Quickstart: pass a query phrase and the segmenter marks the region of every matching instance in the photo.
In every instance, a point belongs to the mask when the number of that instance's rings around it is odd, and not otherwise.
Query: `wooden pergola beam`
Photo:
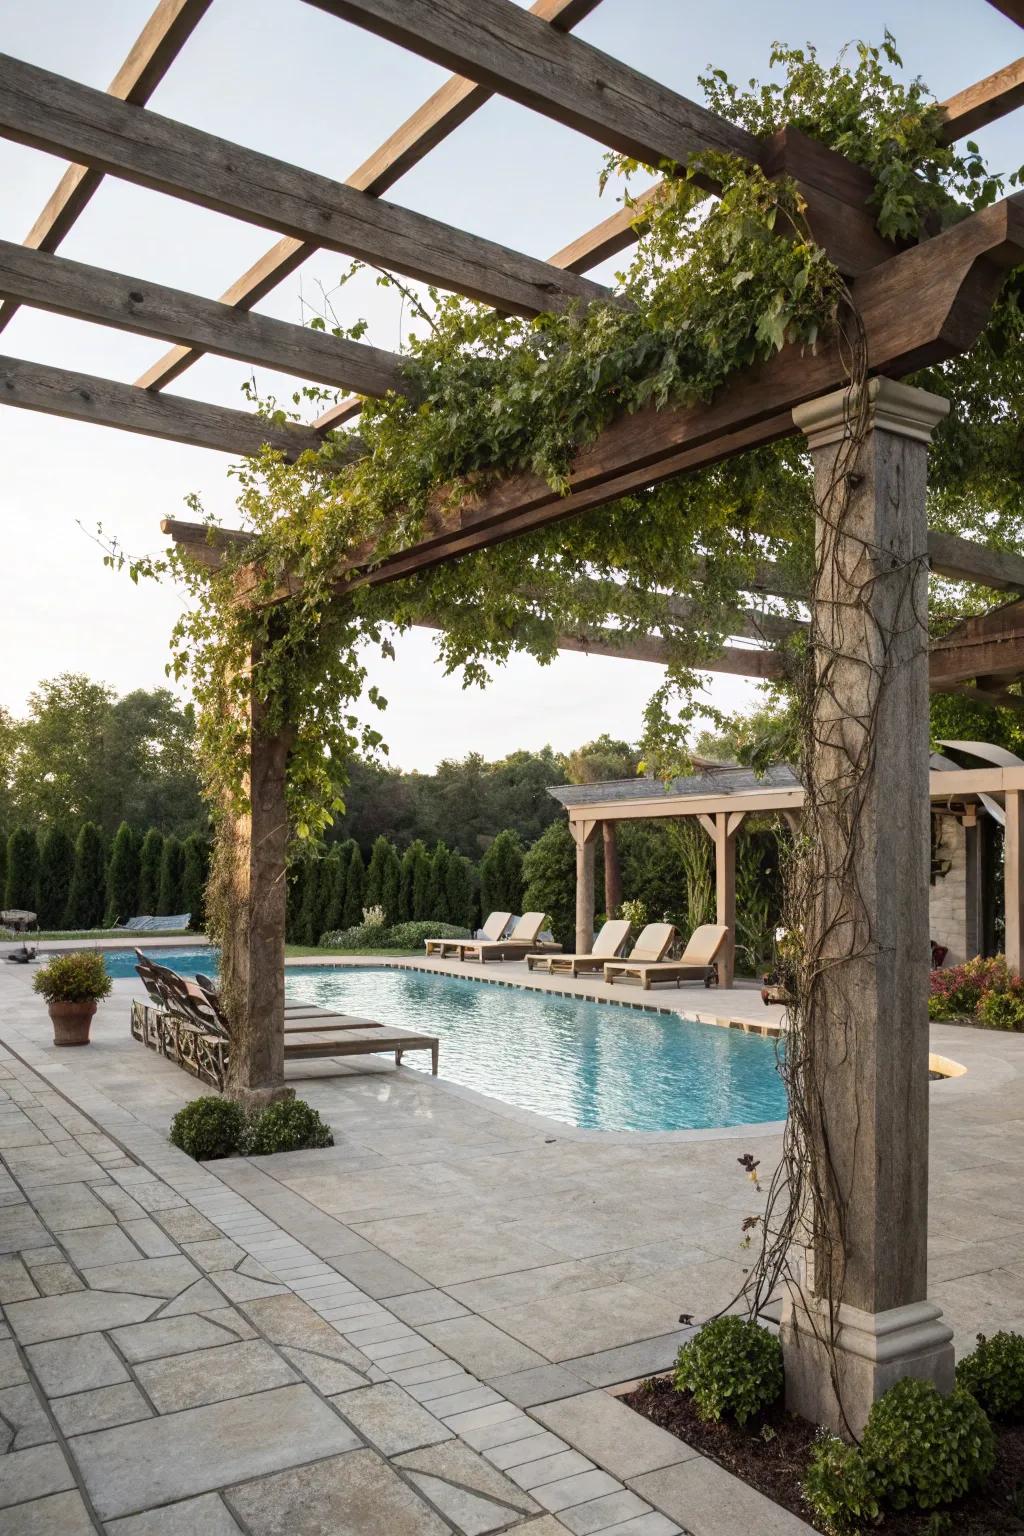
[[[393,579],[551,523],[744,449],[793,434],[792,408],[845,385],[848,375],[846,348],[834,339],[809,356],[789,347],[762,366],[740,376],[711,404],[658,411],[652,407],[615,419],[596,441],[580,451],[569,475],[570,493],[555,492],[540,476],[525,474],[505,478],[477,499],[466,498],[455,511],[439,511],[415,546],[375,563],[358,554],[339,570],[339,582],[350,580],[359,569],[374,583]],[[900,254],[857,279],[852,290],[865,335],[869,372],[898,377],[969,348],[982,328],[1006,272],[1024,259],[1024,193],[975,213],[937,237]]]
[[[611,291],[586,279],[412,211],[365,194],[320,175],[219,138],[7,56],[0,56],[0,136],[78,161],[121,178],[240,219],[464,294],[505,311],[529,315],[561,309],[578,300],[611,299]]]
[[[379,197],[486,103],[493,93],[475,82],[456,76],[445,83],[346,179],[346,185],[367,195]],[[303,264],[320,246],[310,241],[287,236],[278,241],[223,294],[220,302],[239,309],[250,309]],[[172,382],[203,355],[201,347],[177,346],[158,360],[136,381],[140,387],[157,390]],[[569,30],[594,10],[601,0],[535,0],[530,10],[544,22],[562,30]],[[324,432],[358,411],[359,401],[342,403],[348,410],[340,418],[336,406],[315,424]]]
[[[1024,104],[1024,56],[963,90],[941,104],[944,119],[943,136],[948,144],[976,132]]]
[[[655,166],[667,160],[684,166],[700,152],[717,150],[757,159],[758,143],[751,134],[586,43],[556,31],[505,0],[307,0],[317,8],[355,24],[621,152]]]
[[[201,19],[213,0],[160,0],[108,88],[108,95],[141,107],[147,102]],[[25,239],[24,244],[33,249],[52,251],[60,244],[79,217],[102,181],[102,173],[90,167],[75,164],[68,167]],[[17,302],[0,303],[0,332],[17,313]]]
[[[1024,27],[1024,0],[988,0],[988,3],[1009,19]]]
[[[128,384],[8,357],[0,357],[0,404],[91,423],[181,443],[217,450],[234,456],[258,454],[265,443],[293,459],[306,450],[322,447],[322,439],[310,428],[297,425],[278,425],[252,414],[176,396],[157,396]]]
[[[407,389],[397,354],[268,317],[243,311],[189,293],[0,240],[0,297],[36,308],[143,335],[198,345],[205,351],[264,366],[332,386],[358,389],[362,394],[376,396]]]

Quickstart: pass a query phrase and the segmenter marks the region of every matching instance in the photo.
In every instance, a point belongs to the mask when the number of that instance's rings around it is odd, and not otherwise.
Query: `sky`
[[[0,407],[0,704],[20,713],[37,681],[66,670],[82,671],[120,691],[163,684],[168,635],[182,604],[174,587],[130,581],[105,569],[93,535],[98,524],[134,553],[160,551],[159,519],[187,515],[183,499],[193,492],[227,524],[233,519],[231,460],[223,454]],[[441,69],[297,0],[215,0],[149,104],[154,111],[342,180],[447,77]],[[1007,63],[1021,52],[1021,30],[980,0],[715,0],[604,0],[576,35],[684,94],[702,100],[697,76],[711,63],[737,80],[765,76],[771,41],[814,42],[827,60],[855,35],[876,42],[889,27],[912,74],[920,74],[942,99]],[[441,759],[476,750],[493,759],[519,747],[568,749],[605,732],[634,741],[660,672],[649,664],[567,654],[543,670],[529,658],[512,659],[483,694],[443,675],[429,632],[401,636],[396,661],[374,661],[370,676],[390,702],[382,726],[394,764],[427,772]],[[614,210],[596,191],[603,147],[514,103],[493,99],[388,192],[389,200],[544,258]],[[61,248],[63,255],[215,298],[276,240],[275,234],[108,177]],[[0,0],[0,50],[98,88],[107,86],[152,9],[153,0]],[[0,353],[131,382],[166,350],[162,343],[23,308],[0,337]],[[0,141],[0,239],[22,240],[64,170],[53,156]],[[257,307],[264,313],[299,323],[336,283],[346,259],[321,252]],[[397,350],[404,331],[397,303],[366,278],[346,287],[337,308],[345,324],[366,316],[370,343]],[[206,356],[170,388],[181,395],[241,408],[246,365]],[[993,167],[1011,171],[1024,160],[1019,114],[977,136]],[[708,697],[721,710],[748,708],[757,698],[753,683],[717,676]],[[295,382],[259,369],[260,391],[290,397]],[[608,281],[616,262],[591,274]]]

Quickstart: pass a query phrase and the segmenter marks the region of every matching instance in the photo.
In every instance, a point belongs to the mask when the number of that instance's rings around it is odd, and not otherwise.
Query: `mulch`
[[[647,1383],[620,1399],[637,1412],[684,1441],[821,1532],[827,1532],[802,1499],[801,1484],[817,1432],[816,1427],[779,1406],[741,1428],[734,1425],[701,1422],[689,1394],[676,1392],[668,1378]],[[940,1512],[893,1512],[868,1529],[883,1536],[1021,1536],[1024,1531],[1024,1424],[995,1426],[999,1444],[997,1465],[985,1489]]]

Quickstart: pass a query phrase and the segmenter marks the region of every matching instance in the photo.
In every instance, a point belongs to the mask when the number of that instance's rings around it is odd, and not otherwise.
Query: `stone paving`
[[[681,1339],[680,1310],[700,1315],[727,1302],[743,1272],[736,1229],[752,1198],[734,1160],[748,1149],[770,1166],[777,1144],[773,1128],[638,1137],[575,1131],[375,1058],[354,1068],[318,1062],[299,1088],[333,1123],[335,1148],[198,1167],[166,1144],[169,1116],[198,1090],[192,1079],[127,1039],[127,982],[100,1011],[89,1051],[53,1051],[46,1018],[22,970],[0,971],[0,1037],[18,1054],[0,1058],[0,1150],[12,1180],[0,1197],[0,1293],[8,1328],[0,1353],[0,1528],[17,1536],[98,1530],[133,1536],[186,1532],[482,1532],[518,1527],[534,1536],[613,1531],[635,1536],[734,1536],[737,1529],[782,1536],[808,1528],[627,1409],[604,1389],[669,1365]],[[977,1328],[1024,1325],[1024,1221],[1011,1172],[1024,1145],[1024,1039],[935,1026],[932,1047],[968,1066],[965,1077],[932,1086],[932,1294],[967,1344]],[[761,1004],[729,994],[730,1011]]]
[[[8,1536],[73,1536],[98,1530],[113,1536],[176,1536],[191,1533],[310,1536],[337,1532],[477,1536],[517,1527],[536,1536],[609,1531],[626,1536],[672,1536],[684,1529],[662,1511],[680,1501],[674,1484],[654,1498],[643,1495],[643,1480],[693,1460],[694,1452],[602,1392],[587,1389],[527,1411],[446,1352],[432,1337],[448,1323],[483,1322],[423,1283],[384,1305],[346,1277],[344,1228],[310,1248],[93,1089],[87,1116],[17,1057],[0,1052],[0,1154],[6,1169],[0,1191],[0,1523]],[[498,1356],[469,1330],[460,1349],[483,1349],[487,1365],[520,1365],[530,1351]],[[800,1531],[802,1525],[766,1503],[759,1528],[766,1533]],[[541,1371],[534,1383],[543,1397],[565,1389]]]

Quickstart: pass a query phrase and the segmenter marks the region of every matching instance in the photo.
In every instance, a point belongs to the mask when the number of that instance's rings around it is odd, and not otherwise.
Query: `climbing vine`
[[[213,797],[245,798],[242,771],[250,685],[265,700],[267,728],[291,728],[289,792],[295,835],[316,839],[337,809],[348,757],[381,744],[380,731],[359,722],[357,701],[385,702],[367,683],[366,655],[389,651],[395,630],[428,615],[441,626],[440,659],[474,685],[517,649],[551,661],[560,633],[613,625],[627,638],[662,630],[671,659],[646,715],[647,765],[665,771],[680,764],[698,704],[699,668],[727,637],[757,560],[769,555],[806,590],[812,563],[813,504],[806,455],[795,439],[774,444],[573,518],[569,537],[557,525],[388,586],[361,584],[344,573],[353,551],[380,560],[418,538],[427,520],[504,475],[529,472],[564,490],[575,453],[622,413],[709,401],[738,372],[790,345],[809,350],[850,320],[840,274],[808,234],[797,190],[745,161],[708,154],[683,173],[667,165],[630,260],[608,299],[529,319],[503,316],[470,301],[430,291],[424,299],[402,287],[417,321],[404,355],[407,392],[365,402],[357,434],[342,431],[291,465],[269,452],[238,467],[238,512],[253,541],[212,570],[180,551],[132,565],[133,574],[175,574],[192,599],[172,638],[172,673],[189,681],[199,709],[204,773]],[[876,221],[885,236],[909,241],[992,200],[1004,187],[969,143],[965,151],[943,144],[939,110],[922,82],[895,79],[899,59],[888,35],[878,48],[859,44],[827,68],[812,49],[775,48],[770,62],[782,78],[741,90],[716,69],[702,81],[711,108],[763,136],[789,121],[863,165],[874,177]],[[920,380],[950,394],[961,408],[939,482],[950,523],[968,518],[961,469],[976,466],[964,420],[998,417],[992,400],[1024,357],[1017,293],[1012,284],[978,353]],[[995,428],[984,462],[1008,500],[1019,495],[1024,472]],[[695,598],[696,617],[666,624],[657,595],[666,590]],[[621,181],[630,202],[636,163],[612,156],[601,179]],[[302,411],[304,390],[288,409],[262,402],[282,418]],[[1016,505],[996,534],[1009,539],[1018,525]],[[330,312],[314,322],[340,332]]]

